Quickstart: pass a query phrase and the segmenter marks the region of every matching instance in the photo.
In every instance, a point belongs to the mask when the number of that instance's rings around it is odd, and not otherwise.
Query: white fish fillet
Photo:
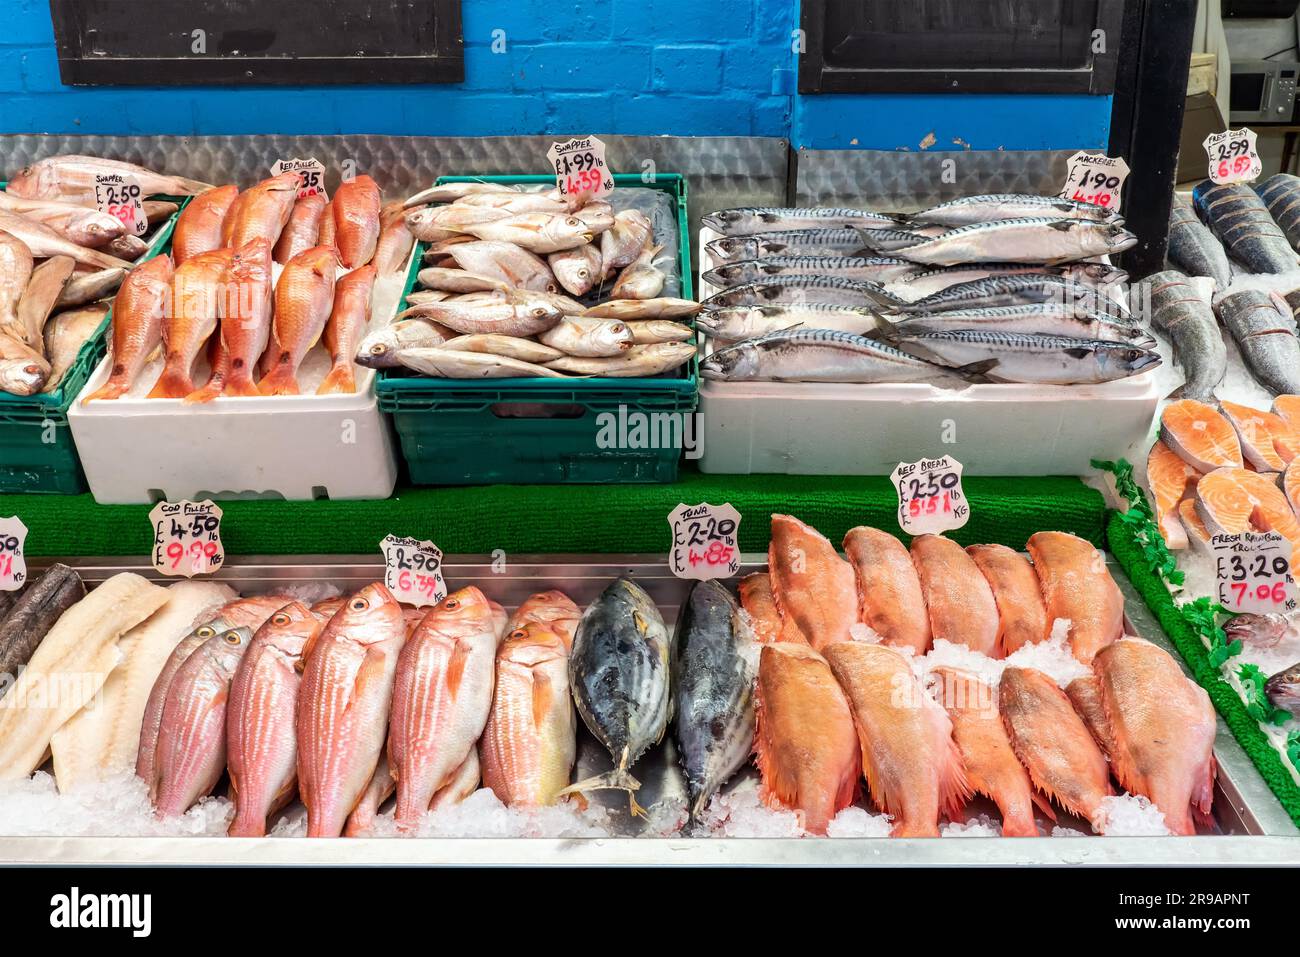
[[[122,636],[117,645],[123,660],[106,678],[99,698],[77,713],[52,736],[51,743],[56,781],[60,791],[65,793],[105,775],[134,768],[144,711],[154,683],[176,644],[209,612],[237,596],[231,588],[209,581],[180,581],[166,589],[167,602],[149,618]]]
[[[109,578],[63,614],[46,635],[9,693],[0,702],[0,782],[24,779],[38,768],[56,730],[94,698],[121,657],[116,640],[157,611],[167,600],[168,590],[131,573],[122,573]]]

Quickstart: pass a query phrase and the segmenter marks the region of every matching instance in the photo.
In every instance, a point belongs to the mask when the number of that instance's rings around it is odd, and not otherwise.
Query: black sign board
[[[801,0],[801,38],[807,46],[799,54],[799,89],[800,93],[891,92],[922,93],[1112,93],[1126,0]]]
[[[289,85],[450,83],[464,80],[460,0],[50,0],[62,80],[67,85]]]

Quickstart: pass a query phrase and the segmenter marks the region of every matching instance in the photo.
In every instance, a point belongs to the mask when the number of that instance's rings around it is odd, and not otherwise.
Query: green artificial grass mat
[[[378,551],[380,540],[389,533],[432,539],[446,554],[486,554],[498,549],[516,553],[666,553],[671,542],[667,514],[680,503],[730,503],[741,512],[740,547],[747,552],[766,551],[769,535],[768,518],[772,512],[789,512],[814,526],[838,544],[848,529],[863,524],[897,532],[897,494],[888,478],[772,475],[727,476],[685,471],[676,484],[579,486],[539,485],[401,489],[384,501],[223,501],[222,541],[228,555],[364,554]],[[1105,508],[1102,495],[1073,477],[966,477],[962,480],[972,511],[967,525],[950,536],[962,543],[1000,543],[1019,549],[1034,532],[1050,528],[1070,532],[1103,545]],[[97,505],[91,496],[0,495],[0,516],[18,515],[29,528],[25,551],[32,557],[142,555],[150,550],[149,505]]]
[[[1263,734],[1257,720],[1249,714],[1237,691],[1221,679],[1219,670],[1210,663],[1206,648],[1199,635],[1172,599],[1164,582],[1148,568],[1132,525],[1125,523],[1116,512],[1108,519],[1107,538],[1109,549],[1188,665],[1199,684],[1205,688],[1217,710],[1296,825],[1300,828],[1300,792],[1282,757]]]

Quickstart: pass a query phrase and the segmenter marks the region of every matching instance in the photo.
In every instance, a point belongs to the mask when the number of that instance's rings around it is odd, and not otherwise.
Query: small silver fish
[[[704,273],[700,278],[712,286],[724,288],[765,279],[796,275],[820,275],[835,276],[852,280],[885,283],[902,280],[921,271],[922,267],[904,260],[883,257],[791,256],[778,256],[722,264]]]
[[[774,332],[758,338],[744,340],[714,352],[701,363],[701,372],[706,378],[725,381],[772,381],[866,383],[893,382],[935,382],[950,376],[947,370],[879,341],[833,331],[792,329]]]
[[[433,321],[425,319],[407,319],[396,321],[390,325],[376,330],[365,336],[359,344],[355,360],[357,364],[373,369],[398,367],[401,363],[395,358],[400,351],[410,348],[438,347],[458,334]]]
[[[907,304],[888,293],[880,283],[844,279],[833,276],[782,276],[731,287],[708,298],[702,304],[704,311],[725,307],[778,304],[822,303],[851,306],[903,306]]]
[[[1115,222],[1075,219],[1021,218],[982,223],[955,228],[937,237],[894,250],[902,258],[921,263],[944,265],[991,261],[1012,262],[1059,263],[1088,259],[1120,252],[1137,244],[1137,237]]]
[[[1131,376],[1155,368],[1162,361],[1155,352],[1120,343],[1060,336],[1032,335],[968,329],[893,337],[900,348],[919,356],[963,372],[979,372],[991,381],[1062,385],[1093,384]]]
[[[787,230],[894,224],[896,220],[885,214],[855,209],[819,207],[801,208],[757,207],[739,207],[715,212],[702,218],[703,225],[725,236],[738,236]]]
[[[749,236],[733,236],[712,240],[705,245],[706,252],[716,262],[731,262],[760,259],[775,256],[844,256],[867,257],[871,254],[855,228],[819,228],[815,229],[789,229]]]
[[[926,223],[955,227],[1002,220],[1038,217],[1056,219],[1085,219],[1103,221],[1115,220],[1116,216],[1114,212],[1103,207],[1060,197],[1029,194],[994,194],[963,197],[911,214],[898,214],[898,220],[907,223]]]
[[[873,307],[842,306],[823,303],[802,303],[764,306],[747,306],[725,307],[702,313],[696,319],[696,324],[717,339],[732,341],[754,338],[785,329],[824,329],[856,335],[864,335],[880,327],[882,321],[878,310]]]
[[[1127,281],[1129,275],[1119,268],[1102,263],[1089,263],[1085,262],[1051,266],[1035,263],[974,263],[929,269],[889,285],[890,292],[913,301],[930,296],[952,286],[971,281],[998,276],[1033,273],[1065,276],[1079,283],[1102,289]]]

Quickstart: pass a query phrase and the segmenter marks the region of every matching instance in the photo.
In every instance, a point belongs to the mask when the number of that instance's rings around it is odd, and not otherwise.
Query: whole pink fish
[[[557,589],[531,595],[515,612],[509,619],[504,632],[508,635],[531,623],[547,626],[563,641],[566,653],[571,650],[576,629],[582,614],[577,605],[565,594]]]
[[[298,744],[298,784],[300,796],[308,810],[308,837],[337,837],[371,781],[382,753],[399,654],[407,638],[400,605],[382,583],[374,582],[351,596],[305,653],[295,724]]]
[[[156,751],[168,690],[178,670],[200,646],[217,634],[233,628],[246,627],[255,632],[269,616],[291,599],[284,596],[256,596],[229,601],[206,620],[199,623],[175,647],[155,681],[143,715],[136,767],[136,773],[152,790],[156,779]]]
[[[389,762],[397,781],[396,819],[400,829],[410,830],[416,827],[439,790],[452,781],[481,736],[492,703],[496,652],[501,624],[489,600],[472,585],[449,595],[426,615],[401,653],[393,699],[389,736]]]
[[[156,756],[156,781],[151,795],[157,814],[164,817],[181,815],[198,800],[210,793],[222,776],[226,762],[226,715],[231,681],[251,641],[252,631],[247,628],[233,628],[208,638],[178,669],[168,689],[159,732]]]
[[[231,683],[227,729],[227,760],[236,813],[228,832],[231,836],[264,837],[268,816],[286,804],[294,796],[297,750],[294,724],[300,680],[298,669],[305,646],[326,626],[303,604],[293,601],[274,613],[256,632]]]

